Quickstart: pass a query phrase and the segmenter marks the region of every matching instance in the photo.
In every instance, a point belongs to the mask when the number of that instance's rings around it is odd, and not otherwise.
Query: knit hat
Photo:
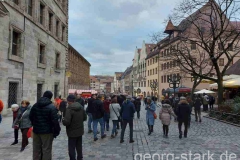
[[[75,102],[75,98],[76,99],[74,95],[70,95],[67,97],[67,101],[70,102]]]
[[[11,107],[12,109],[19,108],[19,105],[17,104],[12,104]]]
[[[180,96],[180,100],[186,100],[186,98],[182,96],[181,98]]]
[[[43,95],[43,97],[45,97],[51,99],[52,99],[53,95],[54,94],[50,91],[45,91]]]

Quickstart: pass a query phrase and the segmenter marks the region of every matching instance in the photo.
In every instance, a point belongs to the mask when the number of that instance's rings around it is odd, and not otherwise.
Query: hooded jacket
[[[60,132],[60,126],[58,122],[58,119],[57,110],[50,99],[45,97],[41,97],[36,104],[34,104],[31,110],[29,117],[32,123],[33,127],[33,132],[36,134],[49,134],[53,133],[54,137],[58,136]]]
[[[180,101],[177,108],[177,113],[178,121],[188,121],[189,119],[189,117],[191,113],[191,109],[187,101],[188,100],[180,100]]]
[[[66,108],[66,113],[64,118],[63,121],[63,125],[66,126],[67,133],[68,137],[79,137],[83,135],[84,133],[84,123],[82,122],[86,121],[87,117],[84,109],[83,106],[80,105],[80,103],[76,102],[68,106],[67,110]]]
[[[173,107],[168,104],[163,104],[161,109],[159,113],[159,118],[162,122],[162,124],[166,125],[170,125],[171,119],[171,115],[175,117],[176,117],[176,116],[173,111],[172,108]]]

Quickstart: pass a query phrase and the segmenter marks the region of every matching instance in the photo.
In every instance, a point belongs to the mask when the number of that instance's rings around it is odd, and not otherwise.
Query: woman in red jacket
[[[109,131],[109,125],[110,113],[109,106],[111,102],[110,103],[110,98],[108,98],[103,102],[104,108],[104,118],[103,116],[104,120],[104,131],[106,128],[106,131]]]

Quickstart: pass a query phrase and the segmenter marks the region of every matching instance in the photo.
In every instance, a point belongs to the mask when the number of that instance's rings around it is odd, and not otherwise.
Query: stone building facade
[[[90,68],[91,64],[77,51],[69,44],[68,53],[68,59],[67,72],[69,72],[72,74],[68,78],[67,88],[70,89],[88,90],[90,86]]]
[[[46,89],[53,92],[55,97],[59,95],[63,95],[65,92],[65,68],[68,45],[68,0],[18,0],[5,0],[0,3],[0,96],[5,105],[4,111],[14,103],[19,103],[24,99],[29,100],[33,105]]]

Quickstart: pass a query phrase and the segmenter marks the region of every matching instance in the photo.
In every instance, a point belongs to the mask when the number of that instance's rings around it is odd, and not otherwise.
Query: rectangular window
[[[14,3],[18,5],[19,4],[19,0],[13,0]]]
[[[219,50],[223,50],[223,48],[222,43],[218,43],[218,48]]]
[[[155,59],[155,60],[157,64],[157,56]]]
[[[148,77],[149,75],[149,69],[148,71]]]
[[[196,50],[196,42],[191,42],[191,50]]]
[[[49,31],[52,31],[53,24],[52,26],[53,22],[53,14],[51,13],[49,13]]]
[[[45,57],[45,46],[41,44],[40,43],[39,52],[39,63],[44,64],[45,63],[45,59],[44,61]]]
[[[149,65],[149,59],[148,61],[148,67]]]
[[[58,85],[56,83],[54,86],[54,98],[57,98],[58,96]]]
[[[59,21],[57,19],[56,24],[56,36],[59,37]]]
[[[39,18],[41,24],[44,25],[44,10],[45,6],[42,4],[40,4],[40,18],[39,16],[40,20]]]
[[[163,64],[161,64],[161,70],[163,70]]]
[[[161,76],[161,83],[163,83],[163,76]]]
[[[60,69],[60,53],[56,53],[55,67],[56,69]]]
[[[27,12],[31,17],[32,15],[32,7],[33,5],[32,0],[26,0],[28,1],[27,6]]]
[[[224,66],[224,58],[219,58],[219,66]]]
[[[152,70],[150,70],[150,75],[152,75]]]
[[[197,63],[197,59],[196,58],[192,58],[193,64],[196,64]]]
[[[140,81],[139,83],[139,87],[141,87]]]
[[[66,27],[62,26],[62,41],[65,41],[65,28]]]
[[[154,64],[154,57],[152,60],[152,64]]]
[[[19,104],[17,103],[18,91],[18,83],[14,82],[9,82],[9,86],[8,97],[8,108],[10,108],[12,104]]]
[[[43,84],[37,84],[37,100],[39,100],[42,96],[42,92]]]
[[[148,81],[148,88],[150,86],[149,79]]]
[[[157,74],[157,67],[155,70],[155,74]]]
[[[164,75],[164,83],[166,83],[166,75]]]
[[[228,51],[233,51],[233,46],[230,42],[228,45]]]
[[[144,87],[146,87],[146,81],[144,81]]]
[[[13,30],[12,37],[12,55],[14,55],[18,56],[19,55],[20,47],[20,40],[21,34]]]

